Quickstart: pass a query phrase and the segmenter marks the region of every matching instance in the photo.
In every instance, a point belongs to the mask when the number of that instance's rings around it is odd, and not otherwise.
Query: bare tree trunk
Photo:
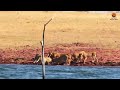
[[[43,79],[45,79],[45,67],[44,54],[44,40],[45,28],[48,23],[52,20],[52,18],[45,24],[44,25],[43,33],[41,45],[42,45],[42,74],[43,72],[42,76],[43,74]]]

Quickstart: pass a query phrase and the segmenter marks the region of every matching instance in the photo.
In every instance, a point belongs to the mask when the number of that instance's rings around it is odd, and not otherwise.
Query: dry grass
[[[75,43],[75,42],[96,44],[105,48],[120,48],[120,15],[118,12],[117,16],[118,20],[110,20],[111,16],[111,13],[95,13],[75,12],[61,12],[63,11],[55,12],[54,10],[54,12],[32,11],[31,12],[25,11],[20,12],[10,11],[0,11],[0,48],[6,48],[11,47],[28,45],[33,46],[40,46],[40,42],[44,23],[46,23],[54,14],[55,16],[55,18],[48,24],[46,28],[45,39],[45,45],[52,45],[62,43]]]

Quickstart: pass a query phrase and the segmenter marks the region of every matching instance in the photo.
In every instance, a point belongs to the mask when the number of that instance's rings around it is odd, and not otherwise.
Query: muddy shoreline
[[[92,63],[90,59],[88,57],[88,59],[85,64],[81,63],[73,64],[70,65],[73,66],[120,66],[120,50],[118,49],[105,49],[97,47],[97,45],[93,45],[82,43],[73,43],[71,44],[59,44],[53,47],[54,46],[48,46],[50,47],[46,46],[45,49],[45,56],[50,52],[56,52],[66,54],[71,54],[76,52],[83,51],[83,50],[88,53],[92,52],[93,51],[97,52],[97,56],[99,60],[99,62],[97,63]],[[32,65],[39,65],[39,63],[32,63],[34,62],[33,59],[34,58],[36,54],[41,54],[41,48],[39,47],[33,48],[32,46],[26,45],[19,49],[17,48],[12,49],[10,48],[4,49],[0,49],[0,64],[15,64]]]

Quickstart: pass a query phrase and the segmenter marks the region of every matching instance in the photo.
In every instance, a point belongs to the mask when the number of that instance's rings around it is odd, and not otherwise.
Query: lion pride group
[[[89,54],[84,51],[80,51],[79,53],[68,54],[64,54],[53,52],[49,52],[46,57],[44,57],[45,64],[48,65],[68,65],[79,64],[80,63],[85,64],[87,61],[89,56],[90,59],[91,57],[91,62],[94,63],[98,63],[98,59],[96,53],[97,52],[93,52],[89,53]],[[34,59],[33,58],[35,64],[36,63],[42,64],[42,56],[38,54],[37,53]]]

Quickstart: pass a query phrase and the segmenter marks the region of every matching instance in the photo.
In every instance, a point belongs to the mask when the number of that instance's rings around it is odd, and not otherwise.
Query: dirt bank
[[[86,64],[81,63],[77,64],[73,64],[73,66],[80,66],[78,65],[83,66],[116,66],[120,65],[120,50],[118,49],[105,49],[98,47],[96,46],[98,45],[93,45],[85,43],[74,43],[72,44],[60,44],[49,47],[46,46],[45,49],[45,56],[50,52],[55,52],[67,54],[72,54],[76,52],[83,51],[83,50],[88,53],[90,53],[94,51],[97,52],[97,57],[99,61],[98,63],[92,63],[90,58],[88,58]],[[9,48],[5,49],[0,49],[0,64],[34,64],[33,62],[33,58],[34,58],[36,54],[41,54],[41,48],[36,47],[36,48],[28,45],[26,46],[22,46],[21,48],[19,47],[20,48],[17,47],[13,49]],[[35,63],[38,64],[40,63]]]

